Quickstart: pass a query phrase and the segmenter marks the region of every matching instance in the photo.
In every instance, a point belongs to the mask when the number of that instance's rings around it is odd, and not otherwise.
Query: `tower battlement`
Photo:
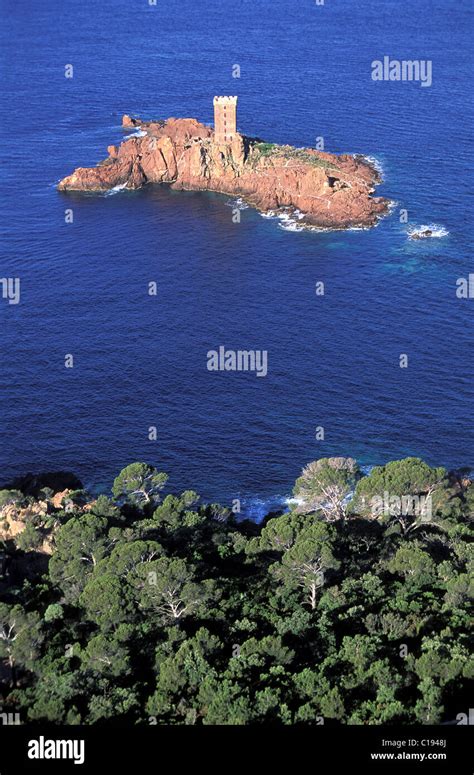
[[[236,105],[238,97],[236,96],[215,96],[214,99],[214,105],[219,104],[225,104],[223,105],[231,104]]]
[[[236,122],[237,96],[215,96],[213,101],[214,107],[214,130],[215,134],[214,139],[217,144],[226,144],[232,141],[237,133]]]

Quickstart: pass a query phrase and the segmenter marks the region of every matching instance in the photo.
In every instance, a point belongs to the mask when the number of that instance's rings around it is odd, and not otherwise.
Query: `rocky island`
[[[301,148],[264,142],[241,134],[236,129],[236,97],[216,97],[214,101],[215,119],[214,129],[192,118],[170,118],[164,121],[143,121],[123,115],[123,127],[137,129],[136,135],[127,138],[118,146],[108,146],[108,157],[93,168],[78,168],[58,184],[58,190],[101,192],[116,188],[137,189],[149,183],[169,184],[173,189],[211,191],[238,197],[262,212],[296,211],[301,225],[311,228],[330,228],[371,227],[388,211],[389,200],[372,196],[376,185],[381,182],[379,172],[362,156],[336,155],[308,148]]]

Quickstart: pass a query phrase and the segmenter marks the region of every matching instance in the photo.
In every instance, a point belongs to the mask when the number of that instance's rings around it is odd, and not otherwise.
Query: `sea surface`
[[[473,8],[469,0],[326,0],[323,6],[311,0],[159,0],[155,6],[146,0],[2,0],[1,52],[3,87],[0,277],[21,279],[20,304],[0,298],[0,479],[47,470],[72,469],[89,488],[107,490],[123,465],[146,459],[170,475],[170,489],[194,488],[206,499],[228,504],[240,497],[244,511],[256,518],[288,497],[301,468],[312,459],[329,455],[353,455],[366,466],[413,454],[437,465],[474,467],[473,300],[456,297],[456,282],[474,272],[470,239],[473,226],[471,121]],[[173,192],[162,186],[105,195],[67,195],[56,192],[55,183],[78,166],[94,165],[128,133],[120,127],[124,112],[145,118],[194,117],[211,124],[213,95],[238,94],[238,128],[245,134],[297,146],[314,146],[322,136],[326,151],[358,153],[375,158],[384,178],[376,193],[394,200],[391,214],[370,231],[309,233],[296,230],[295,224],[242,209],[240,224],[233,221],[233,200],[217,194]],[[217,348],[268,350],[268,375],[207,371],[206,353]],[[384,58],[432,61],[432,87],[413,82],[373,82],[371,63]],[[410,227],[433,224],[440,236],[420,242],[407,239]],[[157,296],[148,296],[148,283],[157,283]],[[314,293],[317,282],[324,282],[324,297]],[[400,355],[408,355],[408,368],[400,368]],[[65,356],[73,355],[73,368],[65,368]],[[65,78],[66,65],[73,65],[73,78]],[[65,223],[65,210],[72,210],[73,223]]]

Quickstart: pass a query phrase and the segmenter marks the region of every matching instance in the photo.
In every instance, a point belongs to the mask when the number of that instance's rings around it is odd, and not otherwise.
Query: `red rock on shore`
[[[265,143],[237,134],[231,143],[224,145],[215,143],[213,130],[194,119],[169,119],[165,121],[143,122],[125,115],[122,122],[124,127],[141,129],[144,134],[127,139],[118,146],[108,146],[109,157],[93,168],[78,168],[58,184],[60,191],[106,191],[118,186],[134,190],[148,183],[166,183],[176,189],[216,191],[228,195],[241,197],[260,211],[275,211],[281,208],[297,210],[304,215],[299,222],[303,225],[330,228],[366,227],[374,225],[388,209],[389,200],[372,196],[375,185],[381,181],[378,172],[362,157],[346,155],[338,156],[318,151]]]

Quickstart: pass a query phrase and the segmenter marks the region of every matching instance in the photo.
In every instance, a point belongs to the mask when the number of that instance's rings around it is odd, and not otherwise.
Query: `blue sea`
[[[292,485],[306,462],[327,455],[351,455],[367,466],[413,454],[437,465],[474,467],[473,300],[456,297],[457,281],[474,272],[470,240],[472,233],[471,59],[468,53],[474,18],[470,0],[326,0],[323,6],[311,0],[159,0],[155,6],[146,0],[2,0],[1,52],[3,79],[1,226],[3,248],[0,277],[21,279],[21,302],[15,305],[0,297],[1,409],[0,477],[4,481],[29,472],[71,469],[91,488],[106,491],[121,468],[134,460],[147,460],[170,475],[170,489],[194,488],[206,499],[228,504],[240,497],[245,512],[256,518],[291,494]],[[93,166],[128,133],[120,127],[124,112],[145,118],[194,117],[211,124],[213,95],[238,94],[238,128],[243,133],[280,143],[312,147],[322,136],[326,151],[373,156],[384,176],[376,192],[393,200],[392,213],[373,230],[311,233],[292,230],[291,224],[243,208],[240,223],[233,223],[233,200],[217,194],[174,192],[162,186],[102,195],[58,194],[55,183],[78,166]],[[268,350],[268,375],[207,371],[206,353],[217,348]],[[413,82],[373,82],[371,63],[384,58],[432,61],[432,87]],[[433,224],[444,236],[418,242],[406,238],[409,227]],[[148,283],[157,282],[157,297],[148,296]],[[317,282],[324,282],[324,297],[314,293]],[[65,368],[65,356],[73,355],[74,368]],[[408,368],[400,368],[400,355],[408,355]],[[65,210],[72,209],[73,223],[65,223]],[[73,78],[65,78],[65,66],[73,65]]]

